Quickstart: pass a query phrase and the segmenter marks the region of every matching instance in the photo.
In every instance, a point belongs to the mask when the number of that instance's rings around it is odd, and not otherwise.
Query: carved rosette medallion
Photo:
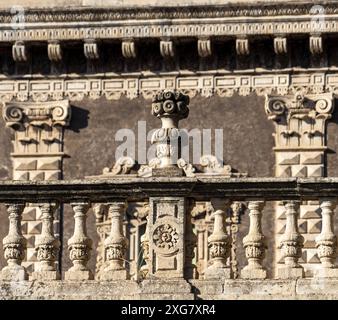
[[[153,235],[153,239],[154,243],[158,249],[164,251],[171,252],[175,251],[176,248],[179,240],[179,236],[175,227],[170,224],[166,223],[155,228]]]

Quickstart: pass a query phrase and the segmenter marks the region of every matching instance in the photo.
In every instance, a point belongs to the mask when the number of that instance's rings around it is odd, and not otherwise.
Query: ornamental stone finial
[[[180,133],[178,126],[179,121],[188,117],[189,113],[188,105],[189,103],[189,97],[178,91],[171,91],[165,90],[158,93],[153,97],[152,106],[152,114],[162,120],[162,127],[154,132],[151,141],[152,144],[156,144],[156,165],[154,166],[153,173],[157,170],[160,175],[164,175],[163,168],[165,168],[165,171],[170,170],[170,174],[178,175],[182,175],[182,169],[178,168],[177,162],[180,157],[180,152],[179,139]]]

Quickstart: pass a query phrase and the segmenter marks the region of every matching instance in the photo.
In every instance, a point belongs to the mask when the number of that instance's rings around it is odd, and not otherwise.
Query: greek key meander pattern
[[[235,75],[214,75],[216,74],[190,76],[130,77],[83,78],[69,79],[55,78],[36,80],[30,79],[0,80],[0,100],[4,102],[17,101],[22,102],[30,100],[37,102],[45,102],[51,100],[61,100],[66,99],[78,101],[87,97],[91,99],[97,99],[103,96],[109,100],[117,100],[124,96],[130,99],[136,98],[140,95],[149,100],[157,91],[164,89],[178,89],[193,98],[197,93],[204,97],[209,97],[216,94],[222,97],[230,97],[236,93],[242,96],[246,96],[253,92],[260,96],[273,93],[281,95],[300,93],[305,94],[309,93],[316,94],[327,92],[334,94],[338,93],[338,73],[314,73],[288,74],[279,74]]]

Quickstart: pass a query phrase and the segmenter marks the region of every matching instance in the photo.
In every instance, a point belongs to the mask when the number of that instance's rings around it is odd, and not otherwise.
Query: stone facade
[[[32,180],[37,186],[52,185],[49,197],[37,190],[36,198],[10,196],[1,198],[8,208],[0,213],[0,219],[10,223],[0,225],[3,246],[1,294],[4,298],[23,297],[27,281],[43,281],[46,288],[33,290],[32,298],[46,296],[75,298],[76,281],[86,281],[83,297],[92,297],[94,290],[101,299],[130,297],[130,291],[140,298],[164,296],[168,298],[283,298],[289,288],[294,299],[318,297],[320,286],[328,288],[327,297],[337,298],[335,258],[337,242],[334,228],[336,195],[333,191],[324,197],[316,194],[288,194],[287,188],[274,181],[286,193],[275,195],[272,181],[270,194],[255,198],[247,190],[239,197],[218,196],[219,186],[213,185],[202,194],[192,190],[184,181],[230,181],[234,178],[249,184],[245,177],[299,178],[305,181],[337,176],[337,112],[335,108],[338,83],[335,35],[338,28],[338,7],[335,1],[323,1],[314,6],[312,2],[268,1],[261,3],[250,1],[205,1],[173,2],[169,7],[160,1],[148,9],[149,1],[122,1],[116,5],[108,1],[84,0],[47,2],[42,9],[36,0],[0,3],[0,100],[2,104],[0,178],[20,183]],[[212,148],[202,154],[198,164],[180,158],[180,148],[173,145],[182,129],[201,128],[224,129],[223,152],[224,163],[218,161]],[[139,143],[142,134],[136,122],[140,120],[147,121],[147,129],[156,129],[146,145],[155,147],[155,157],[142,164],[138,156],[113,159],[118,143],[113,138],[120,128],[134,128]],[[61,180],[82,179],[73,183],[72,195],[90,180],[100,185],[111,180],[126,184],[134,179],[144,196],[112,193],[110,198],[88,196],[88,189],[76,197],[54,196],[62,186]],[[103,294],[106,282],[125,283],[126,292]],[[148,181],[162,181],[166,176],[174,180],[160,184],[158,193],[148,188]],[[18,289],[7,288],[10,280],[15,281]],[[66,287],[50,284],[51,280],[61,281]]]

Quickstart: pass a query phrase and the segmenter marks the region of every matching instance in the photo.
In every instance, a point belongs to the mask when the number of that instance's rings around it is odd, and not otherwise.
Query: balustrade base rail
[[[302,300],[319,299],[327,300],[334,299],[338,299],[338,279],[300,279],[298,280],[228,280],[222,281],[191,280],[185,284],[178,286],[176,282],[165,280],[160,280],[148,283],[140,283],[130,280],[108,281],[84,281],[80,282],[72,281],[32,281],[10,282],[0,281],[0,299],[24,299],[31,300],[35,299],[76,300],[82,299],[91,300],[152,300],[156,299],[167,300],[192,300],[197,299],[208,300],[206,299],[228,300],[249,299],[247,300],[278,299]]]

